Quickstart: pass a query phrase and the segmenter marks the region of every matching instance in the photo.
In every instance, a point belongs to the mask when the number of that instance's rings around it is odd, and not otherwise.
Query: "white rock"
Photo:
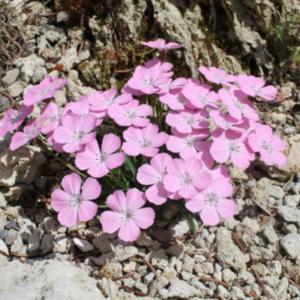
[[[35,146],[25,146],[13,152],[7,149],[0,153],[0,186],[9,187],[13,186],[17,183],[23,183],[30,184],[37,178],[42,166],[46,161],[46,159],[40,148]]]
[[[8,256],[9,256],[9,251],[6,245],[2,239],[0,239],[0,253],[4,254]]]
[[[27,264],[23,264],[18,261],[14,261],[3,266],[0,266],[0,274],[6,274],[1,278],[0,285],[0,299],[23,299],[38,300],[42,299],[46,300],[61,299],[95,299],[100,300],[105,299],[102,293],[97,287],[97,281],[94,279],[88,276],[88,274],[84,269],[75,267],[70,263],[65,261],[61,262],[53,260],[48,260],[44,261],[36,261],[31,265]]]
[[[23,92],[26,86],[23,82],[19,81],[17,81],[15,82],[10,85],[9,85],[7,89],[9,94],[13,97],[17,97],[21,95]]]
[[[240,249],[235,245],[232,239],[230,231],[227,230],[222,227],[218,229],[217,234],[217,254],[216,256],[218,260],[222,266],[229,266],[235,269],[236,270],[244,269],[246,266],[246,264],[249,260],[249,256],[242,253]]]
[[[283,198],[285,194],[283,190],[280,186],[278,186],[276,182],[268,179],[269,178],[262,178],[257,182],[255,186],[250,189],[250,191],[251,199],[258,204],[263,207],[267,209],[277,208],[278,207],[282,205]]]
[[[296,258],[300,258],[300,234],[292,233],[290,233],[280,240],[281,245],[285,251],[290,257],[294,259]]]
[[[202,293],[199,290],[194,287],[190,285],[186,282],[182,280],[178,279],[175,279],[170,282],[170,286],[168,290],[168,298],[177,297],[183,299],[189,299],[196,296],[198,296]]]
[[[19,69],[15,68],[13,69],[8,71],[2,79],[1,79],[4,86],[5,87],[9,86],[10,85],[16,81],[20,73]]]
[[[36,54],[32,54],[26,57],[17,59],[15,63],[17,67],[21,68],[21,77],[24,81],[28,83],[34,78],[33,83],[37,83],[38,81],[42,80],[45,75],[47,74],[47,70],[44,68],[45,62],[40,56],[39,58]]]
[[[284,204],[291,207],[297,207],[297,206],[300,202],[300,195],[288,195],[286,196],[285,196],[284,200]]]
[[[121,261],[121,262],[126,260],[132,257],[133,257],[138,254],[138,249],[134,246],[129,246],[119,245],[113,249],[114,254],[115,252],[116,260]]]
[[[89,241],[85,240],[75,237],[74,239],[73,237],[73,241],[75,245],[80,251],[84,252],[88,252],[93,250],[93,246]]]
[[[278,212],[283,219],[288,222],[291,222],[300,223],[300,209],[299,209],[292,207],[286,206],[282,206],[278,208]]]
[[[173,237],[179,237],[184,235],[190,232],[190,223],[188,219],[184,218],[185,219],[182,219],[173,225],[171,225],[169,229]]]

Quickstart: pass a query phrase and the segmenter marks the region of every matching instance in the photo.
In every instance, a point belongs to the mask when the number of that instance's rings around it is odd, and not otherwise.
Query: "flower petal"
[[[104,232],[108,233],[112,233],[118,230],[121,226],[122,221],[122,217],[120,213],[111,211],[106,211],[101,214],[100,218],[99,218]]]
[[[122,240],[126,242],[131,242],[136,241],[140,234],[140,230],[138,226],[132,221],[127,221],[129,222],[125,222],[121,227],[118,234],[118,237]]]
[[[61,184],[65,191],[71,195],[73,195],[74,196],[79,194],[80,193],[81,183],[81,179],[79,175],[75,173],[71,173],[71,174],[65,176],[62,180]]]
[[[139,227],[143,229],[147,229],[148,228],[154,223],[155,213],[153,209],[148,207],[147,208],[143,208],[139,209],[134,213],[133,222]]]
[[[87,178],[82,187],[82,195],[85,201],[86,200],[92,200],[96,199],[100,196],[101,192],[101,187],[97,180],[93,178]]]

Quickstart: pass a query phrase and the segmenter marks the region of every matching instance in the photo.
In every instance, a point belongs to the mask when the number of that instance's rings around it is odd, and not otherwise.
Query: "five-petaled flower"
[[[138,170],[137,177],[138,182],[144,185],[151,186],[146,190],[145,194],[148,201],[157,205],[160,205],[166,202],[168,197],[170,193],[166,191],[163,185],[164,176],[166,175],[167,171],[167,167],[172,161],[171,156],[165,153],[160,153],[152,158],[150,164],[145,164],[141,166]]]
[[[105,134],[102,140],[101,149],[96,139],[93,139],[90,143],[86,144],[84,149],[76,154],[75,165],[81,170],[87,170],[88,174],[94,177],[99,178],[104,176],[108,174],[110,170],[120,167],[123,163],[125,159],[124,153],[120,152],[115,152],[121,147],[121,141],[119,137],[114,134]]]
[[[200,193],[198,193],[191,199],[186,202],[186,208],[192,212],[199,212],[200,218],[204,224],[212,226],[216,225],[220,222],[220,218],[232,218],[237,211],[236,203],[231,199],[226,199],[232,195],[233,191],[232,185],[225,179],[220,179],[212,181],[207,188]]]
[[[36,104],[43,100],[49,99],[53,97],[54,97],[58,90],[60,90],[63,86],[67,84],[67,80],[63,79],[55,78],[48,76],[43,79],[39,84],[29,87],[26,91],[24,95],[24,99],[23,103],[27,106],[31,106]]]
[[[153,157],[159,152],[159,148],[167,142],[168,138],[168,134],[163,132],[159,132],[159,126],[149,123],[145,128],[139,128],[129,127],[123,134],[125,141],[122,146],[123,151],[130,156],[137,156],[141,154],[148,157]]]
[[[93,178],[87,178],[83,184],[79,175],[75,173],[70,174],[65,176],[61,183],[63,189],[57,189],[52,192],[51,197],[51,205],[54,210],[58,212],[58,219],[61,224],[70,227],[77,225],[80,222],[85,222],[90,220],[96,215],[98,207],[96,203],[90,200],[96,200],[100,196],[101,192],[101,187],[97,180]]]
[[[140,229],[147,229],[153,224],[155,216],[154,210],[151,208],[143,208],[144,204],[146,203],[146,199],[144,193],[135,188],[127,190],[126,196],[122,190],[118,190],[113,193],[108,197],[106,202],[107,206],[113,211],[106,211],[101,214],[100,219],[101,224],[103,228],[104,232],[111,233],[118,231],[118,237],[122,240],[126,242],[130,242],[135,241],[138,237],[140,233]]]

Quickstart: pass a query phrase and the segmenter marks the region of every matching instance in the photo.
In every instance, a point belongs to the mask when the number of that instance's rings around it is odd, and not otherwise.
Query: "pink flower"
[[[112,88],[108,90],[103,92],[95,92],[88,96],[88,101],[91,107],[91,111],[100,112],[106,112],[109,108],[115,104],[122,105],[128,103],[133,99],[131,94],[127,93],[124,93],[120,95],[118,95],[118,91],[116,88]]]
[[[183,88],[187,81],[187,79],[182,77],[180,77],[174,80],[171,79],[167,82],[161,85],[160,86],[159,94],[165,94],[171,92],[179,91]]]
[[[246,169],[250,165],[250,161],[254,160],[254,154],[247,146],[244,142],[240,135],[232,132],[224,133],[218,137],[214,138],[212,144],[210,148],[210,152],[212,156],[216,161],[220,163],[224,163],[228,161],[232,161],[233,165],[242,169]]]
[[[80,99],[75,102],[69,102],[65,108],[64,114],[70,114],[70,112],[75,115],[82,117],[83,117],[87,116],[90,112],[90,108],[89,103],[86,98],[85,96],[84,98]]]
[[[268,101],[273,101],[277,94],[277,88],[273,86],[269,85],[270,86],[265,86],[265,80],[262,79],[257,77],[245,75],[240,75],[237,77],[237,81],[241,90],[246,94],[253,97],[260,97],[265,100]]]
[[[236,77],[232,75],[228,75],[224,70],[218,68],[212,67],[206,68],[208,67],[200,66],[198,70],[203,74],[208,81],[218,84],[226,84],[226,83],[235,81]]]
[[[167,165],[167,173],[164,178],[163,183],[166,190],[172,193],[178,193],[182,197],[186,199],[190,199],[197,193],[201,190],[207,187],[211,180],[210,174],[202,169],[202,163],[198,160],[194,158],[190,158],[185,161],[181,159],[173,159],[173,161]]]
[[[210,141],[205,141],[197,139],[194,146],[197,152],[196,151],[197,154],[192,157],[194,157],[202,162],[204,167],[208,168],[206,169],[210,169],[214,166],[215,162],[213,158],[210,153],[210,149],[212,142]],[[212,175],[210,170],[210,175]],[[212,178],[214,178],[213,175]]]
[[[23,146],[38,136],[38,135],[41,131],[42,127],[42,122],[33,121],[24,127],[22,132],[17,132],[12,136],[9,148],[13,151]]]
[[[206,111],[197,112],[191,111],[186,110],[178,113],[176,112],[169,112],[166,117],[166,123],[177,130],[178,132],[183,133],[191,133],[194,131],[192,130],[201,129],[207,129],[209,125],[207,121],[207,115]]]
[[[124,153],[114,153],[119,149],[121,145],[121,141],[119,137],[113,134],[106,134],[103,138],[101,146],[101,150],[96,139],[95,139],[88,143],[82,151],[77,153],[75,163],[77,167],[81,170],[87,170],[88,174],[94,177],[99,178],[104,176],[109,173],[110,170],[117,168],[123,164],[125,157]]]
[[[168,43],[163,39],[159,39],[155,40],[146,42],[142,42],[141,44],[148,47],[155,49],[157,49],[160,51],[166,51],[172,49],[177,49],[183,47],[179,44],[174,42],[170,42]]]
[[[50,102],[41,115],[41,119],[45,120],[44,121],[41,131],[42,133],[47,134],[51,132],[59,126],[60,120],[60,112],[55,102]]]
[[[50,78],[52,77],[47,76],[37,85],[32,86],[27,89],[24,96],[24,102],[23,100],[24,105],[29,106],[30,106],[34,105],[43,100],[48,99],[54,97],[58,90],[62,88],[63,86],[67,84],[67,80],[55,78]]]
[[[167,172],[167,167],[172,161],[171,156],[165,153],[160,153],[162,154],[158,154],[152,158],[150,164],[145,164],[141,166],[138,170],[137,177],[138,182],[144,185],[152,185],[146,190],[145,194],[148,201],[157,205],[160,205],[166,202],[169,194],[165,189],[163,185],[163,181],[164,177]]]
[[[276,165],[280,167],[284,166],[286,164],[287,160],[286,156],[284,155],[283,151],[286,147],[285,142],[281,140],[278,136],[273,134],[272,128],[266,125],[257,124],[254,134],[253,132],[248,138],[248,142],[252,150],[260,153],[260,158],[268,165]]]
[[[161,95],[160,94],[159,100],[163,103],[167,105],[170,109],[177,111],[183,110],[186,108],[187,100],[181,93],[180,91],[174,90],[176,91],[171,91],[168,93]]]
[[[192,212],[200,212],[199,214],[203,224],[212,226],[217,225],[220,221],[221,217],[226,219],[231,218],[236,214],[237,210],[236,203],[232,200],[226,198],[231,196],[233,192],[232,185],[225,179],[213,180],[208,187],[204,190],[202,192],[198,193],[191,199],[186,202],[186,208]]]
[[[145,104],[139,105],[139,102],[137,100],[133,100],[127,104],[121,105],[116,104],[111,107],[108,112],[109,115],[118,125],[123,126],[129,126],[133,125],[137,127],[145,127],[148,123],[149,125],[149,120],[146,118],[151,115],[152,115],[152,110],[151,106]]]
[[[135,90],[140,91],[146,94],[152,94],[158,92],[160,88],[160,86],[168,82],[173,74],[170,70],[172,69],[172,65],[169,63],[164,63],[157,59],[152,59],[154,60],[149,61],[143,66],[138,66],[135,70],[132,78],[128,81],[127,86]]]
[[[146,127],[142,128],[136,128],[130,127],[124,131],[123,135],[125,140],[122,147],[123,151],[128,155],[133,156],[137,156],[141,154],[148,157],[152,157],[156,155],[159,151],[159,147],[160,147],[166,143],[168,139],[168,134],[163,132],[159,132],[159,127],[150,123]]]
[[[183,95],[188,99],[193,106],[193,107],[202,109],[206,107],[208,105],[214,105],[217,99],[217,94],[214,92],[210,91],[210,87],[207,85],[201,84],[197,81],[193,80],[186,84],[182,91]]]
[[[101,214],[100,219],[101,224],[104,232],[111,233],[118,231],[118,237],[122,240],[126,242],[131,242],[136,240],[140,234],[140,229],[147,229],[153,224],[155,216],[154,210],[151,208],[141,208],[147,202],[143,193],[135,188],[133,188],[128,190],[126,194],[122,191],[118,190],[113,193],[108,197],[106,202],[108,206],[112,211],[106,211]]]
[[[238,120],[240,120],[244,117],[254,121],[257,121],[259,118],[252,104],[247,98],[247,97],[241,90],[234,88],[232,88],[229,90],[222,88],[218,93],[222,101],[226,106],[229,114],[234,118]]]
[[[56,142],[63,145],[63,150],[68,153],[72,153],[81,150],[82,146],[88,143],[94,139],[97,133],[91,131],[95,130],[94,129],[96,124],[96,120],[93,116],[89,115],[81,118],[76,115],[65,115],[62,120],[62,124],[54,130],[54,134],[53,136]]]
[[[101,192],[101,187],[99,183],[93,178],[87,178],[83,184],[79,175],[75,173],[71,173],[63,178],[61,184],[64,189],[57,189],[52,192],[51,197],[51,205],[53,209],[57,212],[59,212],[58,217],[59,222],[63,225],[69,227],[75,226],[80,222],[85,222],[90,220],[96,215],[97,211],[97,204],[91,201],[96,199],[100,196]]]
[[[18,128],[23,122],[27,116],[31,114],[33,110],[33,107],[27,107],[23,105],[22,104],[18,110],[16,110],[11,108],[6,111],[2,120],[1,119],[0,132],[0,137],[1,137],[5,136],[8,132],[12,132]]]
[[[225,131],[230,131],[242,133],[247,131],[250,127],[249,119],[243,118],[240,120],[233,118],[231,115],[223,113],[218,110],[213,110],[211,111],[210,112],[210,119],[214,122],[217,127],[217,128],[213,134]]]
[[[190,157],[194,157],[197,156],[197,144],[198,140],[202,140],[208,136],[208,131],[204,130],[199,130],[191,132],[193,133],[187,134],[182,134],[175,130],[172,130],[173,135],[170,135],[166,144],[167,149],[172,152],[175,153],[179,153],[179,154],[182,159],[186,159]]]

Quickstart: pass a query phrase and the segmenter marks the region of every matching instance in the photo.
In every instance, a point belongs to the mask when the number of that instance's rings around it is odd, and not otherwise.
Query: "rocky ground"
[[[282,170],[256,165],[245,173],[235,169],[231,170],[236,186],[236,197],[240,211],[236,218],[216,227],[208,228],[200,226],[196,229],[177,204],[171,204],[161,209],[159,220],[151,230],[143,234],[136,243],[127,245],[119,242],[114,235],[103,234],[97,220],[68,230],[57,223],[55,214],[50,208],[47,196],[65,170],[61,162],[43,150],[41,145],[27,146],[13,153],[7,150],[7,140],[2,140],[0,144],[0,227],[0,300],[105,299],[262,299],[270,300],[300,299],[300,131],[299,96],[294,82],[290,79],[282,84],[281,95],[283,99],[281,105],[261,107],[261,117],[281,133],[289,144],[288,165]],[[70,16],[65,12],[54,13],[45,3],[30,1],[12,0],[14,18],[10,29],[20,34],[15,47],[20,45],[24,48],[16,53],[12,64],[6,64],[0,51],[0,88],[1,110],[20,99],[25,86],[39,82],[47,73],[56,74],[63,71],[70,80],[68,88],[58,93],[55,99],[58,104],[65,104],[67,96],[73,99],[90,92],[95,85],[84,71],[91,64],[96,71],[93,43],[97,37],[95,32],[105,33],[105,24],[101,29],[93,16],[89,20],[91,40],[86,38],[87,34],[80,26],[65,26]],[[128,8],[125,20],[130,13],[136,20],[142,4],[132,11]],[[187,66],[193,67],[192,54],[186,52]],[[98,82],[104,85],[103,79],[99,74]],[[158,16],[158,21],[163,22],[162,17]],[[0,38],[4,36],[0,28]]]

